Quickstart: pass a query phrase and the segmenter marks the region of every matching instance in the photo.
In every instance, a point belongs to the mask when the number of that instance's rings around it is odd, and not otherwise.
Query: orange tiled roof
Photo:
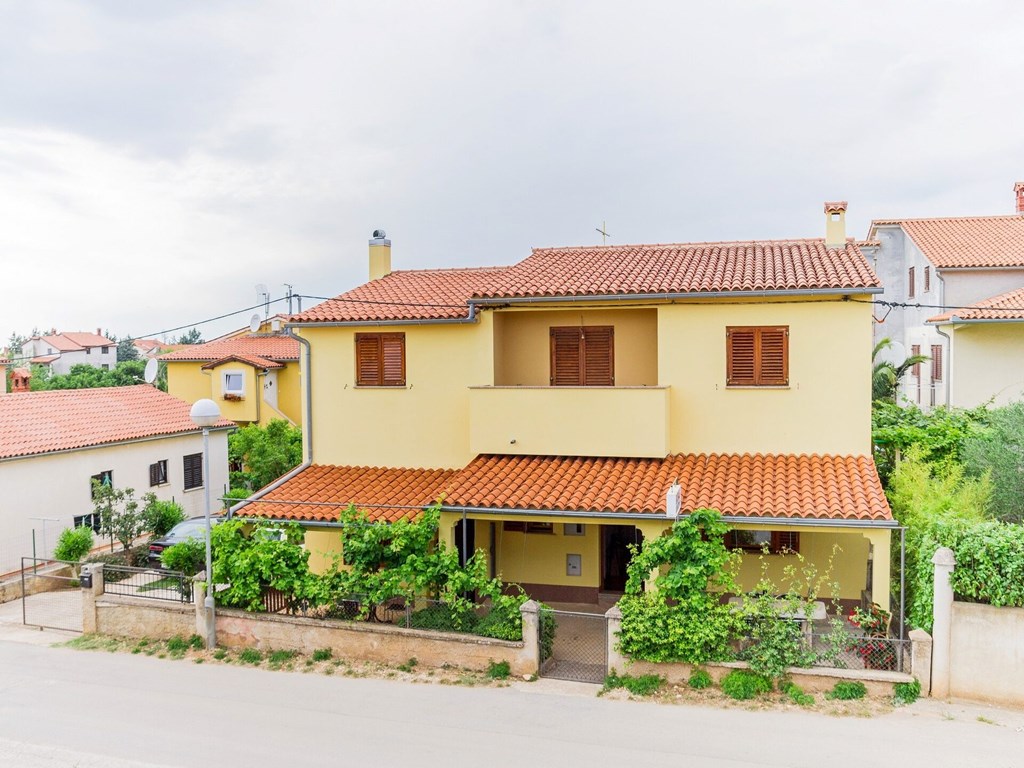
[[[293,337],[283,334],[269,335],[247,334],[243,336],[232,337],[200,344],[186,346],[176,351],[160,356],[160,359],[168,362],[189,361],[198,361],[207,362],[220,360],[232,356],[252,356],[280,362],[299,360],[300,343]]]
[[[234,354],[208,363],[202,366],[202,369],[212,369],[233,361],[239,362],[259,368],[272,369],[283,368],[284,364],[254,355],[248,355]]]
[[[55,361],[59,359],[61,355],[46,355],[34,357],[29,360],[30,363],[40,365],[45,365]]]
[[[966,309],[957,309],[929,318],[928,323],[942,323],[966,321],[1009,320],[1024,320],[1024,287],[979,302]]]
[[[689,454],[650,459],[508,456],[481,455],[456,475],[445,501],[445,507],[503,508],[548,511],[580,511],[664,515],[666,493],[675,478],[681,485],[683,514],[701,508],[714,508],[726,516],[865,521],[891,524],[892,516],[871,456]]]
[[[841,248],[827,248],[823,239],[698,243],[533,249],[531,256],[507,270],[477,295],[489,298],[543,296],[632,295],[649,294],[878,288],[881,284],[856,243],[851,241]]]
[[[57,390],[6,394],[0,397],[0,459],[10,458],[68,450],[158,436],[200,431],[189,417],[190,404],[164,393],[149,385],[72,390]],[[235,423],[223,420],[217,423],[216,428],[233,427]]]
[[[360,286],[291,317],[289,322],[306,323],[329,322],[371,322],[387,320],[456,319],[468,317],[469,308],[468,301],[473,295],[481,292],[508,268],[502,267],[424,270],[400,270]]]
[[[352,504],[365,510],[371,519],[391,522],[414,515],[424,508],[436,502],[445,491],[455,471],[436,469],[406,469],[320,465],[313,464],[257,500],[242,507],[234,513],[241,517],[264,517],[272,519],[317,522],[336,521],[340,512]]]
[[[872,237],[880,225],[901,225],[928,260],[938,268],[1024,267],[1024,215],[1004,216],[901,219],[874,221],[871,228]]]
[[[64,332],[35,338],[40,338],[53,348],[61,352],[65,352],[81,350],[87,347],[97,347],[114,345],[112,341],[103,336],[94,333],[80,332]]]

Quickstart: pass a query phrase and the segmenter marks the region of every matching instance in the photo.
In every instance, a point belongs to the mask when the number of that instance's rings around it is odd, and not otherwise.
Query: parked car
[[[181,522],[176,525],[164,536],[152,541],[149,546],[148,560],[151,567],[162,567],[161,556],[164,550],[173,545],[192,539],[204,540],[206,527],[205,522],[205,517],[195,517]],[[221,522],[223,518],[211,517],[211,525],[215,525]]]

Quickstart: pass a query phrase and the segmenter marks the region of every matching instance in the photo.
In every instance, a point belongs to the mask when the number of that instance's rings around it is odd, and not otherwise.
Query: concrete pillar
[[[517,672],[526,675],[539,675],[541,660],[540,635],[540,606],[535,600],[528,600],[521,605],[523,647],[523,668]]]
[[[82,588],[83,633],[92,634],[98,632],[98,626],[96,606],[96,601],[98,597],[104,594],[104,563],[94,563],[82,565],[79,576],[92,576],[92,586]]]
[[[438,535],[439,542],[448,548],[457,549],[457,543],[455,539],[455,525],[462,519],[461,516],[453,513],[442,512],[439,520]]]
[[[952,550],[941,546],[931,560],[934,565],[933,629],[931,696],[938,698],[949,697],[950,669],[951,621],[952,617],[953,593],[950,583],[950,577],[955,567],[955,557]]]
[[[890,552],[891,548],[892,534],[889,529],[869,531],[863,534],[873,546],[872,569],[872,600],[880,606],[883,610],[891,612],[890,597],[892,591],[891,580],[891,559]]]
[[[206,593],[205,582],[205,574],[200,574],[193,578],[193,597],[195,612],[195,622],[196,634],[203,638],[210,638],[210,628],[211,616],[205,605],[205,597]]]
[[[909,634],[911,645],[911,663],[910,674],[919,680],[921,687],[922,696],[930,696],[932,675],[932,648],[933,644],[932,637],[922,629],[914,629]]]
[[[621,630],[622,615],[617,603],[605,613],[607,632],[607,662],[606,675],[614,671],[620,673],[624,672],[627,660],[618,649],[618,637]]]
[[[668,518],[662,518],[651,522],[638,522],[636,525],[643,535],[645,542],[663,535],[670,529],[674,521]],[[660,569],[653,569],[649,577],[644,583],[644,592],[650,592],[655,591],[654,583],[660,574]]]

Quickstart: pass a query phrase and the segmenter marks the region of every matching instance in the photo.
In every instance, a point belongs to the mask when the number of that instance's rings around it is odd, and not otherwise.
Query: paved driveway
[[[28,596],[24,610],[30,623],[46,625],[51,628],[41,630],[38,626],[26,626],[23,621],[23,607],[21,598],[0,605],[0,639],[46,645],[66,640],[81,634],[82,628],[82,598],[80,588],[56,591]]]

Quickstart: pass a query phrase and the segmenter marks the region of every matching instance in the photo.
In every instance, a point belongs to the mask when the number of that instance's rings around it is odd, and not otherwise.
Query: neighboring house
[[[7,367],[10,363],[10,360],[0,357],[0,394],[3,394],[7,392]]]
[[[999,355],[1019,344],[1016,338],[1024,328],[1018,323],[986,334],[987,342],[972,345],[972,352],[965,353],[978,368],[952,362],[957,353],[949,344],[956,325],[948,321],[932,322],[961,315],[962,310],[993,305],[1005,294],[1024,287],[1024,181],[1015,186],[1017,214],[1004,216],[877,220],[872,223],[868,238],[878,244],[868,250],[885,290],[881,299],[910,307],[876,308],[875,341],[887,337],[902,344],[906,355],[919,354],[928,356],[931,362],[915,366],[903,380],[901,396],[925,408],[941,405],[974,407],[994,398],[1001,403],[1020,395],[1013,392],[1014,383],[1024,379],[1024,358],[1011,361],[987,356],[989,352]],[[999,375],[988,382],[984,380],[989,363],[999,369]],[[962,386],[957,380],[958,371],[972,378]],[[971,331],[970,339],[978,339],[978,332]]]
[[[132,342],[136,351],[141,359],[148,359],[157,357],[164,353],[181,349],[189,345],[170,343],[166,343],[153,339],[136,339]]]
[[[370,241],[370,282],[293,317],[289,325],[310,343],[311,427],[303,465],[233,510],[233,515],[302,522],[316,568],[338,547],[337,511],[352,503],[377,519],[396,520],[442,498],[442,538],[454,546],[486,552],[492,572],[543,600],[596,602],[600,594],[623,591],[630,544],[661,535],[670,526],[669,495],[678,496],[681,515],[703,507],[717,508],[736,529],[729,542],[748,551],[741,573],[743,588],[752,589],[758,580],[762,545],[771,576],[782,581],[783,552],[797,550],[839,584],[838,598],[849,606],[868,596],[888,607],[892,518],[873,462],[870,437],[871,299],[882,288],[858,244],[845,238],[845,202],[826,205],[826,239],[537,249],[512,267],[394,271],[390,267],[390,242],[381,236]]]
[[[92,480],[109,483],[118,488],[134,488],[137,498],[152,490],[160,499],[173,499],[182,505],[188,517],[205,513],[201,430],[189,419],[190,405],[147,385],[125,387],[10,393],[0,396],[0,545],[0,574],[19,568],[19,557],[31,555],[34,540],[38,554],[49,554],[58,533],[65,528],[85,524],[97,527],[92,504]],[[235,425],[223,420],[210,430],[210,492],[216,500],[224,493],[228,480],[227,455],[227,432]]]
[[[25,342],[22,348],[22,357],[34,364],[48,366],[53,375],[69,374],[72,365],[83,364],[107,370],[114,368],[117,362],[116,343],[108,339],[97,329],[97,333],[75,332],[58,333],[54,331],[44,336],[35,336]]]
[[[273,419],[283,419],[301,426],[302,420],[299,362],[300,343],[292,336],[279,331],[267,333],[242,333],[202,344],[190,345],[160,357],[167,365],[168,393],[190,402],[203,398],[214,399],[225,417],[241,425],[252,423],[266,424]]]

